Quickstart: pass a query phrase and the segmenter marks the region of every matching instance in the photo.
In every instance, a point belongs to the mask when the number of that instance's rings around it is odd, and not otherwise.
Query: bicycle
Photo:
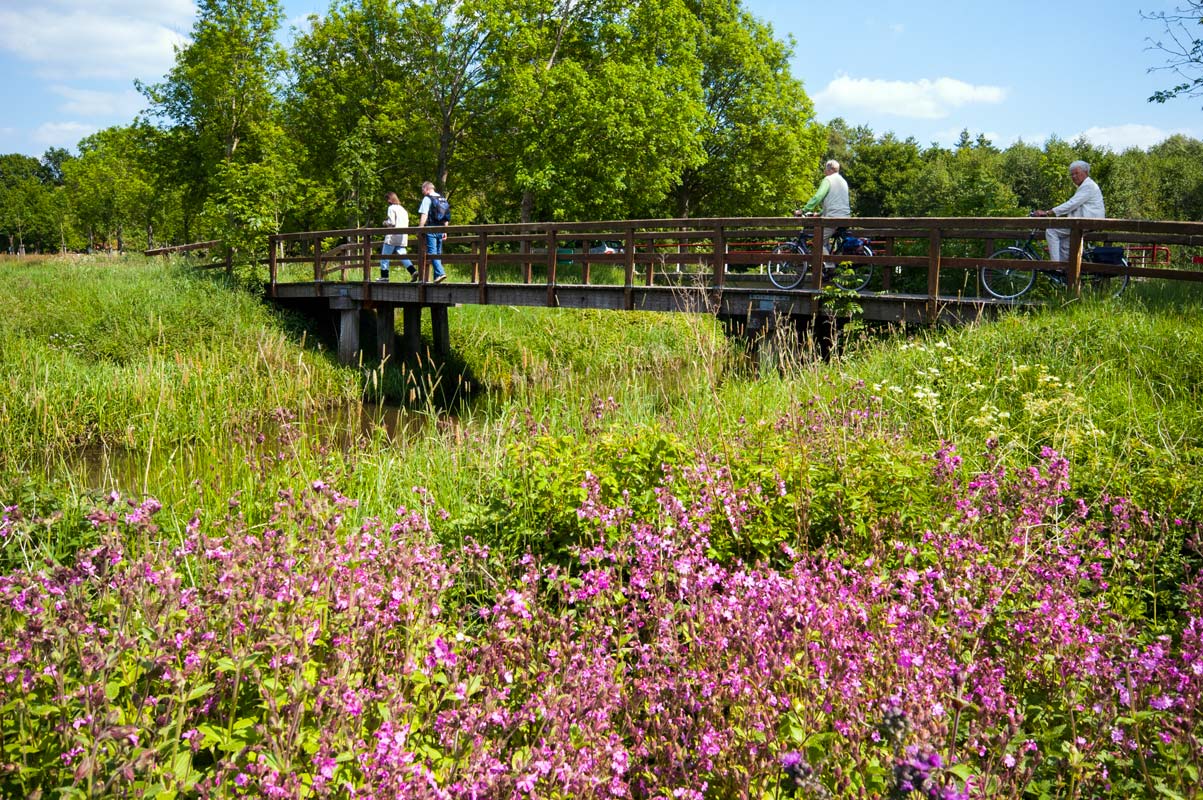
[[[873,264],[853,263],[848,267],[843,267],[838,264],[825,262],[822,274],[823,282],[833,284],[844,290],[860,291],[868,285],[873,275]],[[782,290],[790,290],[803,283],[810,271],[810,259],[800,260],[770,261],[768,265],[768,274],[773,284]],[[832,246],[828,248],[832,256],[858,255],[872,257],[873,253],[867,240],[853,236],[844,227],[837,228],[831,239]],[[811,237],[803,230],[796,238],[780,244],[773,251],[774,255],[788,255],[810,256]]]
[[[988,294],[1000,300],[1015,300],[1030,291],[1035,284],[1037,271],[1043,274],[1063,289],[1069,285],[1068,276],[1065,271],[1057,269],[1013,269],[982,265],[979,269],[980,281]],[[1082,291],[1095,295],[1117,297],[1127,288],[1131,278],[1126,274],[1101,273],[1083,270],[1080,276]],[[1043,229],[1033,229],[1025,242],[1001,249],[990,255],[989,259],[1035,261],[1040,259],[1036,251],[1034,242]],[[1097,246],[1084,248],[1082,259],[1083,263],[1096,263],[1128,267],[1128,262],[1123,256],[1124,249],[1120,247]]]

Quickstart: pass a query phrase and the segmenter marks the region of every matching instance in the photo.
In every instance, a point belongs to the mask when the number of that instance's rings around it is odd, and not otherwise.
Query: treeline
[[[865,126],[851,127],[838,118],[828,125],[828,152],[844,165],[842,171],[853,189],[853,212],[859,216],[1012,216],[1062,203],[1074,190],[1067,176],[1069,163],[1080,158],[1091,164],[1091,174],[1103,190],[1108,216],[1115,218],[1183,220],[1203,219],[1203,141],[1177,134],[1146,150],[1133,148],[1117,153],[1082,139],[1070,142],[1054,137],[1039,146],[1019,141],[1001,150],[980,133],[975,139],[965,130],[954,147],[922,146],[912,138],[901,140],[891,133],[879,136]]]
[[[393,190],[412,207],[421,181],[431,179],[453,202],[455,223],[786,214],[810,194],[828,155],[843,161],[858,215],[947,215],[1014,214],[1034,206],[1049,207],[1069,193],[1065,167],[1076,157],[1093,161],[1112,216],[1198,218],[1203,215],[1203,143],[1177,136],[1150,150],[1115,153],[1060,140],[999,150],[980,136],[947,148],[814,119],[813,105],[788,65],[794,47],[732,0],[340,0],[281,45],[282,11],[277,0],[200,0],[190,42],[160,82],[137,86],[148,102],[144,115],[81,140],[77,156],[56,148],[40,158],[0,155],[0,230],[10,251],[134,247],[217,238],[250,255],[263,247],[268,232],[380,225],[384,212],[383,192]]]

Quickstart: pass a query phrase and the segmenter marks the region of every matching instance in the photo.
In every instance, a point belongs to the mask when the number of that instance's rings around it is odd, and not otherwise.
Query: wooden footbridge
[[[823,285],[822,252],[792,257],[811,262],[804,285],[784,291],[770,282],[766,269],[777,244],[796,238],[803,224],[821,241],[823,227],[845,226],[872,242],[873,256],[826,256],[827,262],[851,260],[872,266],[873,278],[855,298],[863,319],[921,324],[964,321],[1011,304],[989,297],[978,284],[981,266],[1063,270],[1071,292],[1078,290],[1084,246],[1101,243],[1124,246],[1129,266],[1090,265],[1090,271],[1144,278],[1203,281],[1203,269],[1194,261],[1203,250],[1203,223],[1100,219],[964,218],[873,218],[806,220],[790,218],[726,218],[449,226],[441,260],[448,274],[445,282],[431,283],[431,259],[423,251],[424,229],[354,229],[276,234],[270,237],[268,294],[277,302],[336,316],[339,360],[349,363],[358,358],[363,315],[375,315],[376,345],[381,355],[420,350],[421,310],[429,309],[434,350],[445,353],[450,349],[448,309],[469,304],[714,314],[734,330],[751,333],[784,321],[801,330],[832,320],[834,304],[852,299]],[[988,255],[1037,229],[1040,241],[1047,226],[1070,229],[1071,255],[1067,262],[989,260]],[[392,281],[378,282],[383,235],[409,232],[410,254],[390,256]],[[419,278],[413,283],[400,261],[412,259]],[[397,308],[403,316],[400,342],[395,334]]]

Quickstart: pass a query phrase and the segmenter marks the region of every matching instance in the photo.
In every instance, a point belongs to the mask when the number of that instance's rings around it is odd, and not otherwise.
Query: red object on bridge
[[[1192,259],[1193,263],[1199,264],[1203,264],[1203,256],[1193,256]]]

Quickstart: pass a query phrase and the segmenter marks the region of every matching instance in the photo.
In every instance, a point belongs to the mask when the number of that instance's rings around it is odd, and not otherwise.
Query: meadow
[[[49,797],[730,798],[1198,797],[1203,759],[1203,599],[1199,531],[1203,508],[1203,297],[1190,289],[1141,283],[1117,302],[1066,302],[957,329],[848,330],[843,351],[829,363],[783,347],[774,369],[754,362],[707,317],[479,307],[452,310],[454,361],[337,367],[322,333],[266,307],[238,286],[179,261],[81,259],[0,263],[0,500],[0,795]],[[446,408],[437,385],[463,383],[478,390]],[[403,400],[400,422],[366,397]]]

